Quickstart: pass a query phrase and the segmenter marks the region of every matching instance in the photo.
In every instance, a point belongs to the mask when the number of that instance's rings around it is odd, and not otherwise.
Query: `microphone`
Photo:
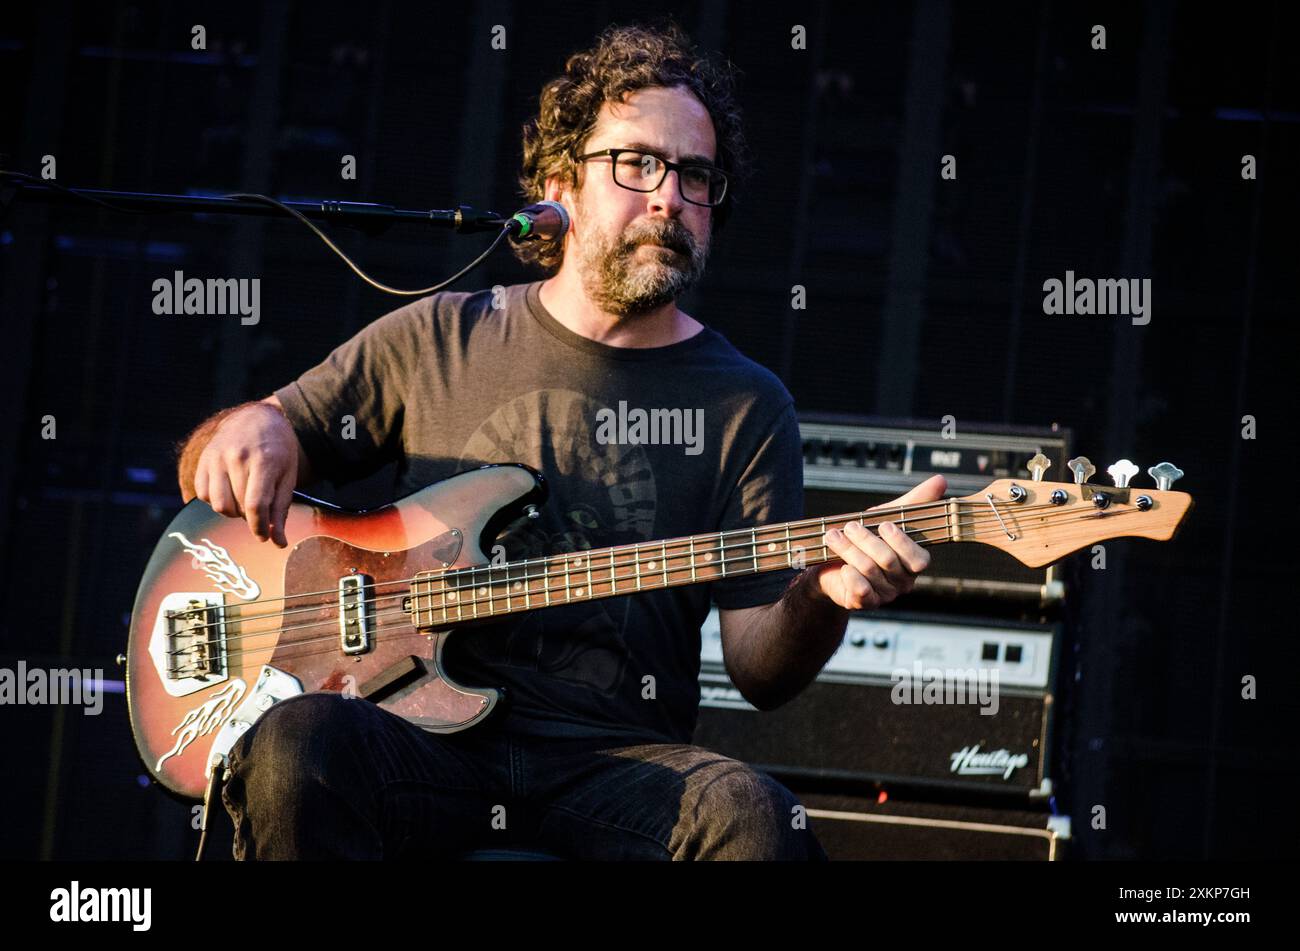
[[[513,242],[533,240],[552,241],[561,240],[569,229],[570,219],[566,209],[555,201],[543,201],[527,207],[514,214],[505,224],[505,229]]]

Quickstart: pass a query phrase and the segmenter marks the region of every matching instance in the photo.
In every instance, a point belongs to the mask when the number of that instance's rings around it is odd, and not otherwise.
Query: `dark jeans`
[[[735,760],[696,746],[660,743],[630,745],[608,740],[538,738],[508,733],[488,722],[456,734],[431,734],[370,702],[331,693],[310,693],[280,702],[264,714],[231,751],[231,776],[221,796],[235,826],[234,854],[237,859],[366,859],[455,856],[473,848],[535,846],[571,859],[697,860],[702,859],[826,860],[797,799],[779,782]]]

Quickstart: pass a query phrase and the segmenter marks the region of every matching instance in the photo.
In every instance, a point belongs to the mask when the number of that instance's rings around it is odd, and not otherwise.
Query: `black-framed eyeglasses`
[[[611,168],[614,182],[621,187],[638,192],[652,192],[660,187],[669,171],[677,171],[679,193],[683,200],[690,203],[714,208],[723,202],[727,188],[727,174],[720,169],[709,165],[696,163],[675,163],[655,154],[635,149],[611,148],[577,156],[576,160],[580,162],[594,158],[607,156],[611,158]]]

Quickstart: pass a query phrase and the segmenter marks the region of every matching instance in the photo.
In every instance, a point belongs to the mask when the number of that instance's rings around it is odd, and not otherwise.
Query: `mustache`
[[[695,241],[690,232],[680,223],[670,222],[659,227],[651,226],[644,226],[624,236],[622,243],[625,252],[630,253],[642,244],[659,245],[691,258],[695,252]]]

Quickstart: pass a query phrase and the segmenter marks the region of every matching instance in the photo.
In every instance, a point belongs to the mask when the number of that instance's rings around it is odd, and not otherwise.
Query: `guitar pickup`
[[[374,617],[373,577],[363,574],[351,574],[339,579],[339,603],[340,645],[343,654],[354,655],[365,653],[371,649]]]

